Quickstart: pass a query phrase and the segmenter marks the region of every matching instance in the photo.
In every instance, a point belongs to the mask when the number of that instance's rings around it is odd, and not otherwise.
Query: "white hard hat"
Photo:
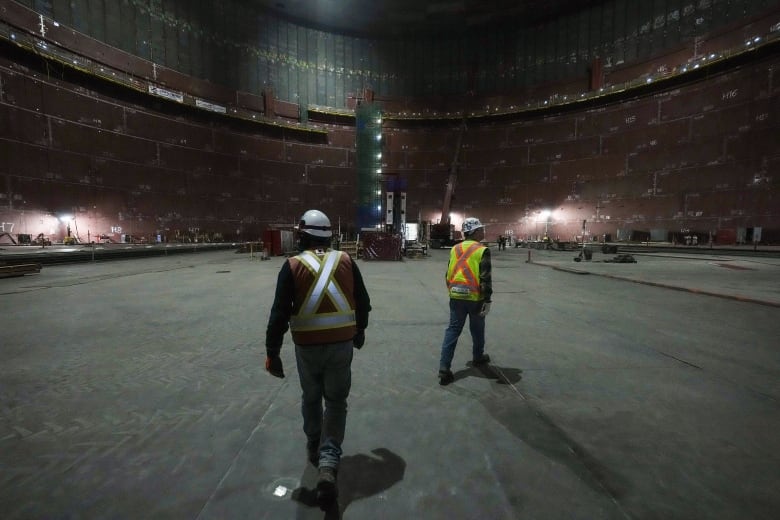
[[[328,238],[332,236],[331,224],[329,218],[322,212],[318,210],[308,210],[303,215],[300,220],[298,228],[299,231],[315,237]]]
[[[464,234],[470,234],[479,229],[485,227],[478,218],[470,217],[465,219],[462,225],[462,230]]]

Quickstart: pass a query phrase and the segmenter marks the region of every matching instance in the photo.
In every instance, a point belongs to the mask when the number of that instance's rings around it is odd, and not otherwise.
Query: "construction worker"
[[[298,228],[299,254],[286,260],[279,272],[275,296],[268,323],[266,338],[266,370],[274,376],[284,378],[284,373],[280,353],[284,335],[289,327],[295,347],[296,362],[302,391],[303,430],[307,437],[307,454],[309,462],[319,469],[317,500],[323,511],[336,504],[337,492],[336,481],[346,424],[347,400],[351,386],[351,365],[354,348],[360,349],[364,343],[370,305],[370,300],[359,269],[349,254],[329,248],[332,235],[330,219],[320,210],[309,210],[301,217]]]
[[[485,226],[476,218],[468,218],[463,221],[462,229],[465,239],[451,249],[446,279],[449,296],[450,319],[442,345],[439,367],[440,385],[446,385],[454,381],[451,365],[458,339],[468,316],[473,345],[472,350],[472,366],[486,365],[491,359],[484,353],[485,341],[485,317],[490,311],[492,291],[490,250],[480,242],[485,238]]]

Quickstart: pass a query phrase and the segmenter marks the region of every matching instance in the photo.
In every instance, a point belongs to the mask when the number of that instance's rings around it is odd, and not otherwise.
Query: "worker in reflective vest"
[[[484,225],[476,218],[466,218],[463,224],[462,229],[466,239],[452,248],[446,276],[446,280],[449,293],[450,320],[443,341],[439,366],[439,379],[441,385],[446,385],[454,381],[454,375],[450,369],[458,339],[468,317],[473,346],[472,351],[472,362],[474,366],[484,365],[491,360],[485,352],[485,317],[490,310],[492,292],[490,250],[480,242],[485,238]]]
[[[357,265],[347,253],[329,249],[332,234],[330,221],[322,211],[308,210],[301,219],[298,228],[300,254],[288,259],[279,272],[275,296],[266,333],[266,370],[276,377],[284,378],[284,373],[280,353],[284,335],[289,327],[295,347],[296,361],[302,392],[303,430],[307,437],[307,453],[309,461],[318,468],[317,499],[323,509],[333,506],[337,497],[336,477],[341,455],[346,422],[347,400],[351,386],[351,365],[354,348],[360,349],[365,341],[365,330],[371,308],[369,296]]]

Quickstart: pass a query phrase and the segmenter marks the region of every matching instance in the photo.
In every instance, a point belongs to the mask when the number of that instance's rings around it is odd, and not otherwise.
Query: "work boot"
[[[439,369],[439,384],[443,386],[450,384],[454,381],[454,376],[452,372],[448,369]]]
[[[316,468],[319,464],[319,440],[308,440],[306,445],[308,461]]]
[[[488,364],[490,362],[490,358],[489,355],[483,353],[478,357],[473,360],[472,363],[473,366],[479,366]]]
[[[325,510],[337,502],[338,490],[336,485],[337,475],[337,471],[334,467],[325,466],[320,468],[319,469],[319,475],[316,490],[317,488],[317,503],[322,510]]]

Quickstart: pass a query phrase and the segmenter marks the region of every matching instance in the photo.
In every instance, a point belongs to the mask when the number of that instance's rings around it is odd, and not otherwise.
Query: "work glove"
[[[484,302],[479,314],[481,317],[485,317],[489,312],[491,307],[491,302]]]
[[[356,334],[353,339],[353,344],[354,348],[359,349],[361,349],[365,342],[365,335],[364,330],[358,330]]]
[[[276,377],[281,378],[285,378],[282,361],[278,355],[273,357],[269,356],[266,357],[265,368],[270,374]]]

